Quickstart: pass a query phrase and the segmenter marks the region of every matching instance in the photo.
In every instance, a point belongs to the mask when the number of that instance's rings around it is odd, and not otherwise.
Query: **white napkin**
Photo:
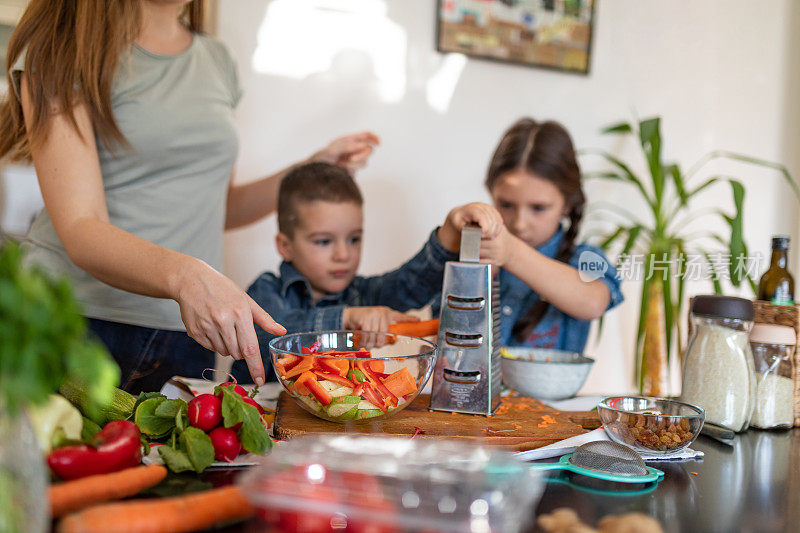
[[[610,440],[603,428],[599,428],[587,433],[566,439],[553,444],[536,449],[521,452],[517,452],[514,457],[523,461],[529,461],[547,458],[557,457],[574,452],[578,446],[589,442],[598,441],[606,441]],[[696,451],[690,448],[685,448],[680,452],[673,455],[665,456],[650,454],[640,454],[643,460],[647,462],[660,461],[686,460],[704,457],[704,453],[700,451]]]

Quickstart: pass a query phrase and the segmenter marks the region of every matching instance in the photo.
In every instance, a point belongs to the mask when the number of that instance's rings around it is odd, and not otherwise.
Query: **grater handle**
[[[482,231],[479,226],[472,224],[464,226],[461,231],[461,238],[459,260],[461,262],[470,262],[475,263],[479,262],[480,252],[480,248]]]

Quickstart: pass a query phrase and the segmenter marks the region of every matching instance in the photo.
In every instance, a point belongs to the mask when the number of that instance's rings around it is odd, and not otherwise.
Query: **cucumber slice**
[[[376,410],[380,411],[380,409],[376,406],[370,402],[366,400],[360,400],[359,404],[358,405],[359,410]]]
[[[356,404],[360,402],[362,398],[355,396],[347,395],[334,398],[333,403],[339,403]]]
[[[328,392],[333,391],[343,386],[341,385],[328,380],[321,380],[317,382]]]
[[[365,375],[359,370],[357,369],[353,369],[348,372],[347,376],[351,379],[355,379],[359,382],[364,382],[366,379]]]
[[[298,396],[297,398],[313,410],[316,411],[321,411],[323,407],[321,403],[315,398],[311,396]]]
[[[329,393],[333,398],[344,397],[350,396],[353,392],[353,388],[344,386],[338,386],[340,387],[329,391]]]
[[[379,416],[385,413],[378,409],[358,409],[356,415],[356,420],[360,420]]]
[[[351,403],[343,403],[331,404],[327,407],[327,413],[329,417],[336,418],[352,418],[347,415],[355,415],[358,410],[357,406],[356,406]]]

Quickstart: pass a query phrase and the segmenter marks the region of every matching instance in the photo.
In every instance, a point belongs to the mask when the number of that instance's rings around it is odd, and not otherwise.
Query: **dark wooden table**
[[[665,472],[665,478],[655,486],[637,486],[631,491],[608,490],[621,485],[604,482],[592,482],[556,472],[549,473],[547,486],[536,511],[538,515],[562,507],[574,509],[585,523],[593,526],[605,515],[639,512],[655,517],[667,533],[740,532],[749,533],[800,532],[800,428],[788,431],[762,431],[752,430],[737,436],[733,447],[728,447],[702,436],[693,444],[692,448],[706,452],[702,461],[648,463]],[[257,524],[248,523],[219,528],[215,532],[259,532]],[[216,483],[228,481],[232,476],[218,472],[213,474]],[[532,526],[529,531],[540,531]]]
[[[706,452],[703,461],[647,463],[665,472],[665,477],[654,490],[628,493],[599,490],[607,487],[591,484],[587,487],[567,484],[567,478],[555,473],[550,475],[558,480],[549,482],[537,510],[538,515],[562,507],[569,507],[576,511],[585,523],[595,525],[602,516],[637,511],[657,518],[666,532],[754,532],[763,533],[800,531],[800,428],[789,431],[763,431],[751,430],[737,436],[733,447],[726,446],[701,435],[691,448]],[[573,476],[570,481],[574,483],[579,481]]]

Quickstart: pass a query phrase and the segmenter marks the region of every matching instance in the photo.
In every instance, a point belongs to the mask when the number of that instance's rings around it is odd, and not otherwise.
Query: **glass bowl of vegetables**
[[[291,334],[275,338],[269,344],[273,367],[279,380],[289,395],[304,409],[315,416],[332,422],[349,423],[382,418],[398,413],[413,401],[430,378],[436,361],[437,347],[435,343],[416,337],[388,333],[357,331],[325,331]]]

